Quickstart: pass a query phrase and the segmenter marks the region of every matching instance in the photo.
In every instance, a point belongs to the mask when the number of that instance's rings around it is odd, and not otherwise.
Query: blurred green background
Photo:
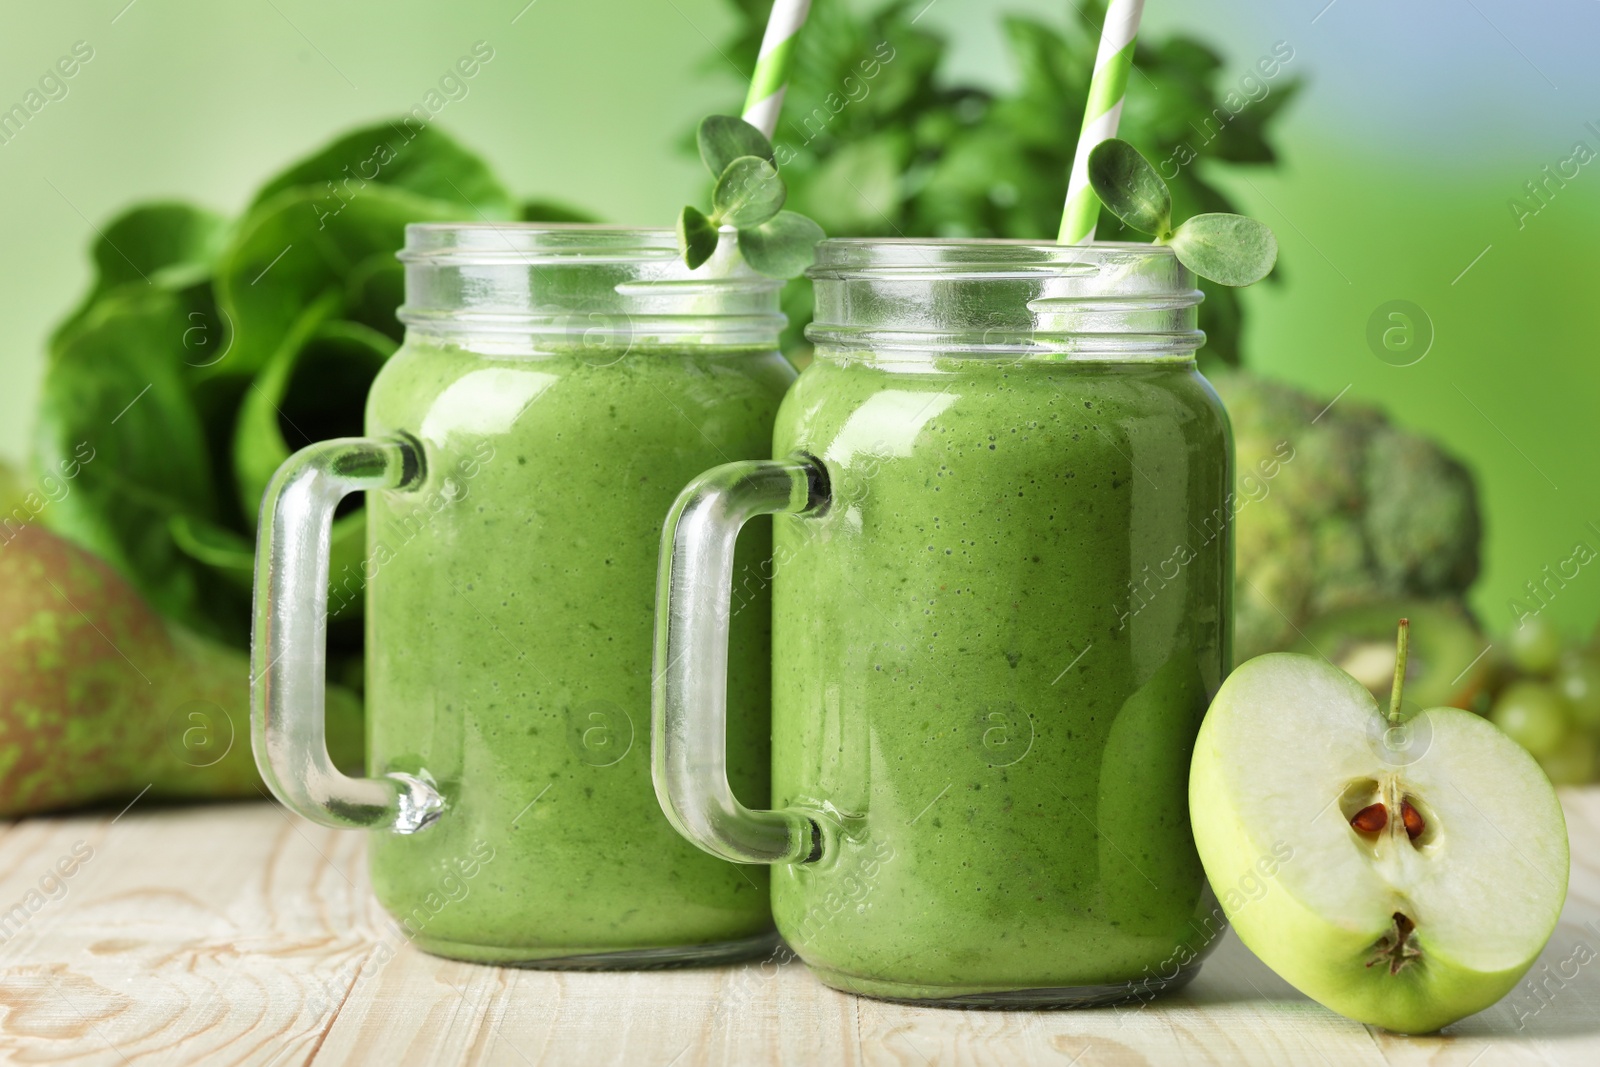
[[[1541,4],[1535,19],[1521,0],[1481,0],[1445,7],[1360,1],[1150,0],[1147,31],[1185,30],[1212,45],[1240,77],[1281,41],[1295,50],[1287,70],[1308,83],[1275,126],[1282,164],[1272,171],[1196,163],[1248,211],[1275,226],[1282,246],[1282,283],[1246,292],[1248,366],[1328,396],[1383,404],[1398,420],[1443,442],[1477,472],[1486,510],[1485,568],[1473,601],[1491,631],[1515,622],[1507,603],[1582,542],[1600,549],[1600,483],[1592,434],[1600,399],[1593,310],[1600,271],[1600,165],[1587,165],[1536,204],[1523,188],[1585,144],[1600,152],[1600,73],[1583,44],[1600,38],[1600,6],[1571,0]],[[665,225],[702,191],[699,165],[678,149],[683,132],[702,113],[735,109],[743,93],[731,63],[705,62],[736,22],[725,0],[466,0],[456,3],[265,0],[223,5],[186,0],[98,0],[8,7],[0,49],[0,109],[18,101],[80,40],[94,56],[0,151],[0,224],[7,265],[0,305],[0,455],[20,461],[26,453],[47,332],[84,290],[95,227],[133,201],[175,197],[236,214],[262,177],[348,127],[409,109],[479,40],[494,48],[494,58],[436,121],[485,157],[519,195],[561,197],[613,221]],[[1072,12],[1063,0],[934,0],[917,17],[953,36],[948,76],[1003,88],[1014,78],[998,16],[1012,10],[1064,24]],[[1431,323],[1432,345],[1419,363],[1398,367],[1377,357],[1368,341],[1369,318],[1394,299],[1415,303]],[[1600,567],[1586,567],[1555,596],[1546,614],[1572,633],[1592,627],[1600,610]],[[1541,210],[1519,222],[1511,199]]]

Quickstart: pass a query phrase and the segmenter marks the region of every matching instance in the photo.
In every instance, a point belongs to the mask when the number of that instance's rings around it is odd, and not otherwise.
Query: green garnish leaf
[[[699,267],[715,253],[718,243],[718,229],[705,214],[692,206],[686,205],[680,214],[677,226],[679,247],[686,264],[691,270]]]
[[[1165,181],[1136,148],[1121,139],[1112,138],[1100,142],[1091,152],[1088,163],[1089,182],[1103,204],[1124,223],[1133,229],[1162,238],[1168,237],[1171,230],[1171,196]]]
[[[1277,255],[1277,244],[1273,232],[1265,224],[1240,215],[1228,213],[1209,213],[1195,216],[1179,225],[1168,240],[1180,262],[1201,277],[1229,286],[1248,286],[1265,277],[1273,268]]]
[[[1278,248],[1272,231],[1263,223],[1233,213],[1207,213],[1194,216],[1173,228],[1171,222],[1171,197],[1167,185],[1146,158],[1128,142],[1113,138],[1102,141],[1091,152],[1088,164],[1090,184],[1103,205],[1130,228],[1155,235],[1157,243],[1169,244],[1181,263],[1200,277],[1231,287],[1248,286],[1265,277],[1274,267]]]
[[[696,134],[702,159],[717,180],[712,193],[712,211],[709,216],[691,205],[683,208],[677,226],[680,252],[691,271],[706,262],[717,249],[719,227],[734,227],[741,255],[753,269],[768,276],[787,279],[803,272],[814,259],[813,246],[825,236],[820,226],[802,215],[781,210],[788,197],[787,185],[779,174],[772,145],[761,131],[737,117],[713,114],[702,121]]]
[[[776,216],[756,227],[740,229],[737,234],[739,250],[750,266],[760,273],[777,278],[789,278],[799,275],[814,262],[815,245],[826,236],[821,227],[808,217],[794,212],[780,211]]]
[[[697,140],[701,159],[713,177],[720,177],[734,160],[744,156],[754,156],[774,163],[774,150],[769,140],[759,129],[735,116],[713,115],[702,120],[697,131]]]
[[[732,161],[719,177],[713,192],[713,206],[716,217],[721,223],[739,228],[756,227],[777,215],[785,202],[787,190],[774,165],[767,160],[756,156],[741,156]]]
[[[974,27],[971,19],[936,25],[928,16],[912,22],[927,3],[845,3],[816,1],[807,29],[794,41],[780,133],[772,138],[789,194],[784,208],[810,216],[831,235],[990,238],[1054,236],[1077,140],[1074,135],[1094,68],[1106,3],[986,5],[1004,10],[989,17],[1008,73],[1001,86],[973,65],[955,62]],[[1208,160],[1272,167],[1285,109],[1294,107],[1306,57],[1283,43],[1260,57],[1245,80],[1217,52],[1192,36],[1146,25],[1137,42],[1137,84],[1120,120],[1120,137],[1141,149],[1171,189],[1174,222],[1200,212],[1243,211]],[[1202,366],[1240,363],[1242,291],[1204,280],[1198,318],[1208,340],[1200,355]],[[702,48],[706,66],[755,68],[771,3],[737,0],[726,36]],[[784,289],[785,351],[804,352],[803,330],[812,315],[810,287],[796,285]],[[678,129],[680,146],[692,154],[704,110],[688,115]],[[1101,239],[1113,239],[1121,225],[1109,211],[1103,213]],[[709,211],[708,199],[684,198]],[[1150,240],[1127,230],[1122,239]]]

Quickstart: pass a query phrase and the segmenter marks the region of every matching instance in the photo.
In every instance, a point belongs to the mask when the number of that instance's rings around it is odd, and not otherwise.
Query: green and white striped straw
[[[1112,0],[1107,11],[1089,91],[1084,120],[1069,179],[1068,193],[1058,240],[1060,244],[1074,245],[1092,242],[1101,206],[1088,181],[1088,156],[1101,141],[1116,136],[1135,46],[1144,0]]]
[[[788,80],[795,39],[809,12],[812,0],[774,0],[741,118],[762,131],[769,139],[774,135]]]

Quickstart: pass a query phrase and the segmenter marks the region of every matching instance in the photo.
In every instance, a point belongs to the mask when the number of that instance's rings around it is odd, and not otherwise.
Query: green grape
[[[1554,624],[1538,616],[1530,616],[1508,635],[1507,640],[1510,659],[1517,669],[1527,674],[1542,675],[1548,674],[1558,663],[1562,650],[1562,643],[1560,635]]]
[[[1580,785],[1595,781],[1597,758],[1595,739],[1589,734],[1581,730],[1573,732],[1563,740],[1559,748],[1550,755],[1538,757],[1538,761],[1554,785]]]
[[[1491,720],[1507,735],[1537,757],[1547,757],[1555,754],[1568,737],[1570,724],[1570,708],[1564,697],[1549,685],[1531,682],[1517,682],[1506,688],[1498,697],[1490,715]]]
[[[1576,720],[1581,726],[1591,730],[1600,729],[1600,659],[1596,659],[1593,654],[1572,653],[1564,658],[1555,678],[1555,685],[1571,706]]]

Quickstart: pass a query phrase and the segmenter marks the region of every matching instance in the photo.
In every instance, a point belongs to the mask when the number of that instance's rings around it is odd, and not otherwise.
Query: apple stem
[[[1388,719],[1392,726],[1399,723],[1404,682],[1407,668],[1409,637],[1409,618],[1401,618],[1398,623],[1397,648],[1394,677]]]

